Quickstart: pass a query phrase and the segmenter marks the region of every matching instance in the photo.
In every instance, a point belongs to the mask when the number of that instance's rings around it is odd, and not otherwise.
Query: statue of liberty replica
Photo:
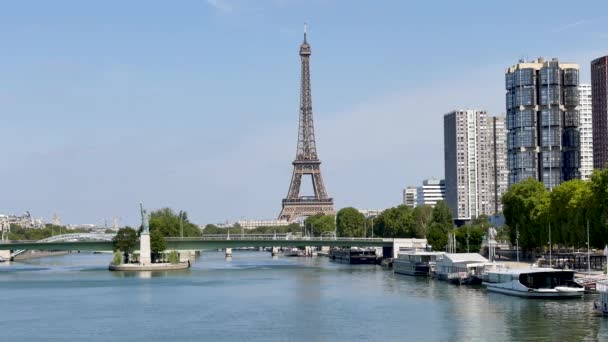
[[[142,203],[140,203],[140,207],[142,222],[142,231],[140,235],[140,252],[139,261],[140,265],[151,265],[151,251],[150,238],[148,218],[147,214],[144,208]]]

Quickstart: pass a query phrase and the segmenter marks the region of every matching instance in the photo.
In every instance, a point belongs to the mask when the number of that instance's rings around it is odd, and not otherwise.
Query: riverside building
[[[404,189],[403,190],[403,204],[412,208],[416,207],[417,201],[417,188],[415,187],[409,186]]]
[[[500,151],[504,149],[505,137],[500,118],[495,121],[485,110],[455,110],[444,115],[444,154],[445,176],[445,199],[452,211],[452,215],[457,222],[468,221],[481,215],[494,215],[497,211],[497,201],[502,196],[503,190],[496,186],[499,177],[496,173],[496,165],[505,165],[504,156]],[[499,178],[505,177],[505,169]]]
[[[437,202],[445,200],[445,180],[433,179],[427,179],[423,181],[422,186],[417,188],[417,197],[416,201],[418,206],[425,205],[435,206]]]
[[[574,63],[563,63],[555,58],[549,61],[539,58],[529,62],[522,60],[517,64],[508,68],[505,73],[506,97],[506,116],[508,133],[507,148],[507,159],[509,171],[509,186],[532,177],[544,183],[545,187],[549,190],[564,181],[580,178],[580,153],[579,112],[577,108],[579,101],[578,85],[579,81],[579,65]]]
[[[581,179],[585,180],[589,180],[594,168],[593,147],[592,107],[592,88],[590,84],[580,84],[578,88],[579,90],[579,106],[580,120],[579,124],[580,142],[581,168],[580,166]]]
[[[604,56],[591,61],[591,68],[592,104],[592,120],[593,142],[593,164],[595,169],[603,169],[608,162],[608,88],[607,84],[608,80],[608,56]]]

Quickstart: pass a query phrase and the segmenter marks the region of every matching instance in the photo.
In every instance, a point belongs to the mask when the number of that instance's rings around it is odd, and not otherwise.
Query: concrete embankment
[[[52,256],[58,256],[65,255],[70,253],[72,252],[64,251],[43,251],[29,250],[13,258],[14,261],[45,257]]]
[[[115,271],[158,271],[181,270],[190,268],[190,262],[185,263],[172,264],[168,263],[161,263],[144,265],[136,264],[130,264],[110,265],[108,270]]]

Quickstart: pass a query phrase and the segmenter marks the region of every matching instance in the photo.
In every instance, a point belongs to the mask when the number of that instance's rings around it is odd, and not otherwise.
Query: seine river
[[[255,340],[298,341],[365,341],[463,341],[480,340],[489,341],[524,340],[547,341],[608,340],[608,318],[595,314],[592,309],[593,295],[581,300],[529,300],[488,293],[482,288],[459,287],[442,282],[399,275],[378,266],[352,266],[330,262],[327,258],[271,258],[268,252],[235,252],[231,261],[226,261],[222,252],[205,252],[189,270],[170,273],[127,274],[106,271],[111,256],[107,254],[76,254],[0,264],[0,341],[246,341]]]

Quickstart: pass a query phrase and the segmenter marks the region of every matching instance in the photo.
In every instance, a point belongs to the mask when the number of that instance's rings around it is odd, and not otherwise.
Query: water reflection
[[[235,251],[232,260],[224,259],[224,252],[206,252],[199,256],[190,270],[154,272],[109,272],[107,268],[111,255],[70,255],[14,263],[0,267],[0,289],[4,292],[3,308],[11,314],[10,321],[0,321],[0,329],[5,340],[34,340],[42,334],[50,339],[86,339],[90,342],[127,339],[152,341],[205,339],[210,340],[297,340],[305,338],[315,340],[516,340],[608,340],[608,318],[595,314],[592,309],[593,296],[572,300],[531,300],[490,293],[479,287],[456,286],[426,278],[399,275],[379,266],[367,265],[353,266],[331,262],[325,258],[297,258],[271,257],[269,253]],[[100,324],[113,327],[99,336],[90,333]],[[55,325],[35,325],[46,320],[50,311],[57,319]]]

